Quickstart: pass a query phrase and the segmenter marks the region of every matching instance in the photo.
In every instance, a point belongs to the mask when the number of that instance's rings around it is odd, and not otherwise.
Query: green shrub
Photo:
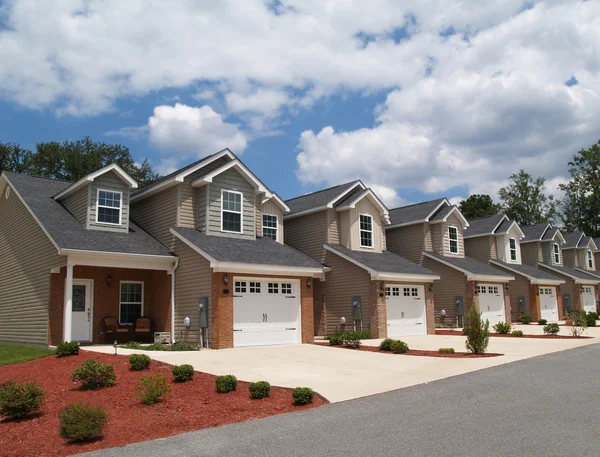
[[[186,382],[193,379],[194,373],[194,369],[192,365],[186,364],[178,366],[174,366],[172,369],[172,373],[176,382]]]
[[[342,337],[345,346],[349,348],[356,349],[360,348],[361,342],[361,341],[357,332],[346,332]]]
[[[158,343],[153,343],[149,345],[144,346],[143,345],[141,349],[151,351],[170,351],[170,345],[156,342]]]
[[[108,417],[102,407],[76,403],[68,406],[60,414],[60,425],[59,430],[60,436],[70,441],[83,441],[92,439],[101,436]]]
[[[595,319],[593,320],[598,320],[600,316],[599,313],[595,312],[588,312],[587,315],[589,317]]]
[[[545,325],[543,330],[544,334],[555,334],[559,333],[560,329],[559,325],[556,323],[551,323],[546,325]]]
[[[171,344],[170,350],[173,351],[181,351],[179,352],[188,351],[195,351],[195,347],[190,344],[182,342],[177,342],[172,345]]]
[[[144,354],[133,354],[129,356],[129,362],[132,370],[137,371],[141,371],[149,367],[151,363],[150,357]]]
[[[64,357],[74,355],[78,355],[80,348],[78,344],[74,342],[63,342],[58,344],[56,348],[56,352],[57,357]]]
[[[481,314],[475,306],[471,306],[466,316],[466,324],[464,328],[464,332],[467,337],[465,345],[468,350],[476,354],[484,354],[489,343],[489,322],[487,319],[484,323],[481,319]]]
[[[360,330],[362,331],[358,331],[354,332],[358,338],[362,340],[367,339],[371,339],[372,337],[371,332],[367,330]]]
[[[299,405],[305,405],[311,403],[314,397],[314,393],[312,389],[307,387],[298,387],[294,389],[292,394],[294,402],[294,404]]]
[[[21,384],[11,380],[0,386],[0,416],[4,416],[10,418],[21,418],[30,414],[39,413],[44,399],[44,391],[36,383],[32,382],[28,384]]]
[[[161,400],[163,396],[171,392],[171,388],[169,384],[166,376],[149,374],[144,374],[140,379],[137,387],[139,396],[143,404],[150,405]]]
[[[394,340],[390,338],[386,338],[380,343],[379,348],[380,350],[385,351],[391,351],[391,346],[394,341]]]
[[[130,341],[120,346],[121,348],[128,349],[138,350],[143,349],[143,346],[138,342],[134,341]]]
[[[216,378],[216,388],[217,392],[222,393],[226,393],[234,391],[237,389],[237,382],[238,382],[236,377],[232,375],[223,375],[225,376],[220,376]]]
[[[341,336],[330,336],[329,340],[329,344],[332,346],[339,346],[343,344],[343,340]]]
[[[442,348],[438,349],[438,352],[444,354],[451,354],[455,353],[455,352],[454,348]]]
[[[511,331],[512,327],[511,323],[505,322],[500,322],[496,324],[493,327],[496,332],[500,334],[507,334]]]
[[[547,324],[547,320],[545,319],[539,319],[538,321],[538,325],[545,325]]]
[[[400,340],[394,340],[391,344],[390,349],[393,353],[398,354],[400,354],[408,352],[409,350],[408,344]]]
[[[587,326],[590,327],[595,327],[596,325],[596,318],[595,314],[597,313],[588,313],[585,317]]]
[[[114,368],[112,365],[99,362],[96,360],[91,359],[85,361],[80,368],[76,368],[71,375],[71,379],[75,381],[81,381],[81,388],[85,390],[107,387],[114,385],[116,379],[116,375],[114,372]]]
[[[527,314],[522,314],[520,318],[520,323],[523,324],[529,324],[532,322],[532,318],[531,315]]]
[[[256,399],[261,399],[269,396],[270,394],[271,387],[269,383],[265,381],[260,381],[250,384],[249,390],[251,398]]]
[[[588,326],[588,319],[586,315],[585,311],[579,310],[570,310],[567,315],[568,318],[571,322],[571,326],[569,329],[572,336],[577,337],[581,337],[585,331]]]
[[[513,330],[512,332],[512,336],[517,337],[522,337],[523,335],[523,331],[519,330]]]

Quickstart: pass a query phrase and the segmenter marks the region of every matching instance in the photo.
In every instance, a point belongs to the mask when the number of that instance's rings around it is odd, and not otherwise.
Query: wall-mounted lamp
[[[112,283],[112,279],[111,275],[107,275],[105,279],[105,282],[108,287],[110,287]]]
[[[429,292],[433,292],[434,291],[434,287],[433,283],[430,283],[428,287]]]
[[[582,291],[584,291],[584,286],[582,285],[580,285],[580,291],[584,292]]]
[[[346,323],[346,319],[343,315],[340,319],[340,324],[343,325]]]
[[[191,325],[191,320],[187,315],[184,319],[183,323],[184,327],[189,328]]]
[[[223,280],[224,284],[228,284],[229,280],[229,277],[227,273],[225,273],[223,277]]]
[[[446,314],[446,313],[445,309],[442,309],[440,312],[440,314],[443,318]]]
[[[312,285],[312,281],[311,278],[308,278],[307,281],[307,286],[309,289]]]
[[[505,285],[505,288],[508,292],[509,288],[509,284],[507,282]]]

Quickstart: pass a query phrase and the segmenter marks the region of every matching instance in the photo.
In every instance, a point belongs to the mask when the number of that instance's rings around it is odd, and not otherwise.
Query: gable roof
[[[489,262],[494,266],[501,267],[511,272],[527,278],[533,284],[537,284],[558,285],[564,283],[565,281],[544,271],[538,269],[532,266],[523,264],[513,264],[493,259]]]
[[[434,216],[430,218],[430,223],[437,223],[446,222],[450,215],[455,214],[462,220],[464,226],[468,227],[469,223],[466,219],[462,214],[459,209],[455,204],[451,206],[443,206]]]
[[[433,252],[424,252],[423,255],[464,273],[467,277],[468,280],[483,281],[491,281],[506,282],[514,279],[514,277],[485,263],[480,262],[472,258],[468,257],[460,258],[456,257],[446,257]]]
[[[450,206],[449,201],[445,198],[438,199],[397,208],[389,210],[390,215],[391,225],[385,228],[387,229],[395,227],[429,221],[429,220],[442,206],[446,205]]]
[[[139,188],[137,182],[118,165],[113,163],[85,176],[79,180],[73,183],[55,195],[53,199],[58,200],[70,194],[82,186],[94,181],[98,177],[110,172],[112,172],[124,182],[129,188],[135,189]]]
[[[594,242],[595,243],[597,247],[595,251],[596,252],[600,252],[600,238],[593,238]]]
[[[294,217],[303,214],[319,211],[328,208],[332,208],[337,204],[342,204],[352,198],[352,195],[367,188],[359,179],[354,181],[349,182],[304,195],[284,201],[290,207],[290,212],[284,216],[287,218]]]
[[[559,229],[550,225],[552,224],[546,223],[540,223],[530,226],[520,226],[521,231],[525,234],[525,237],[521,240],[521,244],[530,242],[539,241],[548,241],[555,240],[557,236],[560,243],[565,243],[565,239]]]
[[[585,236],[584,232],[580,231],[568,233],[564,234],[565,243],[562,248],[565,249],[570,249],[584,247],[586,246],[581,246],[582,240]]]
[[[373,191],[372,189],[368,188],[367,189],[356,191],[358,192],[351,192],[351,197],[342,199],[344,200],[336,203],[335,207],[337,211],[344,211],[356,207],[356,204],[365,198],[368,198],[372,204],[378,208],[381,216],[388,220],[389,220],[389,211],[385,205]]]
[[[173,253],[162,244],[131,221],[129,233],[121,233],[93,230],[87,230],[62,204],[53,197],[72,185],[69,181],[60,181],[3,171],[2,176],[18,195],[32,215],[57,249],[59,254],[65,251],[90,251],[107,253],[173,257]]]
[[[542,267],[551,271],[551,272],[561,274],[570,278],[573,279],[576,284],[600,284],[600,278],[599,278],[581,270],[565,267],[564,266],[550,265],[538,262],[538,266]]]
[[[504,213],[501,213],[491,216],[469,220],[470,226],[465,230],[464,235],[465,239],[488,235],[500,235],[509,233],[513,226],[516,226],[521,237],[526,236],[515,221],[510,219]]]

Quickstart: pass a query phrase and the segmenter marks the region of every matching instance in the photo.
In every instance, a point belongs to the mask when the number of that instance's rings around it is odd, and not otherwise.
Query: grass
[[[54,354],[53,350],[43,348],[14,345],[0,344],[0,366],[33,360]]]

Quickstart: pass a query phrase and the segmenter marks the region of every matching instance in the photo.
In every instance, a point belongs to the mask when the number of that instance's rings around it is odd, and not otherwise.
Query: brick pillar
[[[557,299],[558,315],[558,319],[561,320],[565,317],[566,317],[566,314],[563,305],[563,298],[562,294],[560,290],[560,286],[559,285],[556,289]]]
[[[530,284],[529,291],[530,312],[533,322],[537,322],[541,317],[541,312],[539,290],[538,285]]]
[[[326,325],[326,306],[325,295],[323,291],[325,284],[318,279],[313,279],[313,283],[314,317],[314,335],[324,336],[327,332]]]
[[[314,343],[314,330],[315,326],[314,321],[314,288],[318,281],[310,278],[300,278],[301,298],[301,323],[302,327],[301,332],[301,342],[310,344]],[[311,287],[308,287],[308,281],[311,280]]]
[[[233,348],[233,291],[232,276],[229,274],[229,284],[224,284],[223,279],[224,273],[213,273],[212,280],[212,304],[213,308],[212,315],[212,348],[216,349]]]
[[[430,284],[425,284],[424,287],[425,291],[426,319],[427,330],[427,334],[435,334],[435,315],[434,296],[434,292],[429,290]]]
[[[373,338],[387,338],[387,323],[386,300],[385,294],[382,289],[384,285],[383,281],[371,281],[370,290],[370,313],[371,333]]]
[[[477,294],[476,283],[475,281],[467,281],[466,288],[466,292],[464,300],[463,307],[464,314],[462,318],[462,323],[463,327],[466,320],[466,315],[472,306],[475,306],[480,312],[479,303],[479,298]]]
[[[509,291],[507,286],[503,286],[504,288],[504,302],[505,312],[506,322],[510,323],[512,320],[512,311],[510,297]]]

